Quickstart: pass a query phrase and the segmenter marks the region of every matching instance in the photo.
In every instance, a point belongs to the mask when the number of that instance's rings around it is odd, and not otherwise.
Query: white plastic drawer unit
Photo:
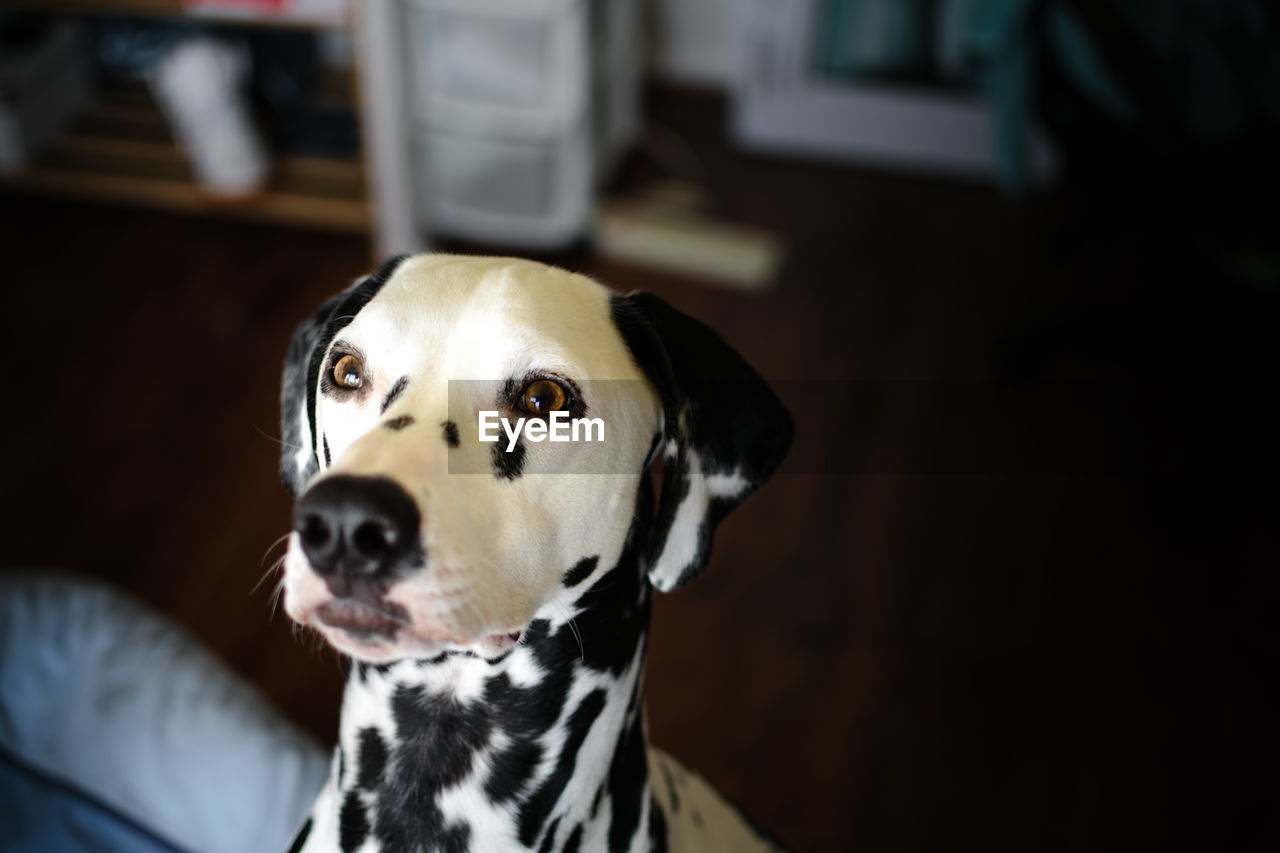
[[[494,130],[548,134],[561,124],[574,121],[586,110],[591,58],[587,35],[588,0],[410,0],[407,7],[406,50],[413,79],[409,88],[417,121],[437,126],[441,120]]]
[[[459,237],[539,247],[558,247],[580,236],[589,220],[593,185],[593,147],[585,116],[563,134],[549,137],[497,136],[436,127],[418,137],[416,155],[427,168],[420,170],[424,197],[431,199],[428,224],[439,232]]]

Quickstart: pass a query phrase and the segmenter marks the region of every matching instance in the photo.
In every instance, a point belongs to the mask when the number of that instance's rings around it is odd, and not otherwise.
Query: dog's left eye
[[[531,414],[539,415],[561,410],[566,408],[568,404],[568,394],[562,386],[553,380],[543,378],[534,380],[527,385],[522,392],[518,404],[519,408]]]
[[[332,370],[332,378],[335,385],[341,388],[352,390],[359,389],[364,384],[363,366],[361,362],[355,355],[345,354],[334,363]]]

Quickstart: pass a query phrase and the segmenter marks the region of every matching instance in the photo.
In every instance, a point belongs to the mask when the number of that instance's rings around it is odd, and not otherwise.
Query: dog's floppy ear
[[[297,497],[306,482],[319,471],[322,449],[316,435],[315,399],[320,368],[325,352],[334,338],[377,293],[407,256],[401,255],[389,259],[373,274],[359,278],[348,288],[325,301],[315,312],[297,327],[286,351],[281,392],[282,450],[280,469],[282,482],[292,496]]]
[[[314,391],[318,376],[312,369],[313,353],[324,350],[332,336],[325,337],[325,332],[335,308],[345,299],[346,291],[329,298],[309,317],[299,324],[290,341],[285,357],[281,395],[282,450],[280,464],[281,479],[290,496],[297,497],[303,486],[319,469],[314,432]]]
[[[709,327],[687,316],[652,294],[640,292],[612,298],[612,317],[636,362],[657,389],[663,405],[663,481],[648,551],[648,577],[655,588],[666,591],[679,587],[699,572],[707,562],[716,525],[751,494],[778,468],[790,445],[794,430],[792,418],[763,379]]]

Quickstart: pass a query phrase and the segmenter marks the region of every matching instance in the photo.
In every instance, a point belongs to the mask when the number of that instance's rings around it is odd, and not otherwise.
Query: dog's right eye
[[[531,382],[525,387],[517,404],[517,408],[534,415],[542,415],[567,408],[568,403],[568,394],[560,384],[552,380],[544,378],[539,378]]]
[[[337,387],[349,390],[356,390],[362,387],[364,382],[363,365],[357,357],[351,354],[343,354],[334,364],[332,371],[332,380]]]

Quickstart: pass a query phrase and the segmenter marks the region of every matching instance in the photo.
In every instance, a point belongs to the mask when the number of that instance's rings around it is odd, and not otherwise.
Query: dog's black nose
[[[328,582],[335,594],[344,595],[353,581],[387,579],[401,569],[414,567],[421,562],[421,551],[418,543],[420,518],[415,502],[402,487],[388,478],[344,475],[336,475],[320,480],[301,497],[295,505],[294,528],[313,570]]]

